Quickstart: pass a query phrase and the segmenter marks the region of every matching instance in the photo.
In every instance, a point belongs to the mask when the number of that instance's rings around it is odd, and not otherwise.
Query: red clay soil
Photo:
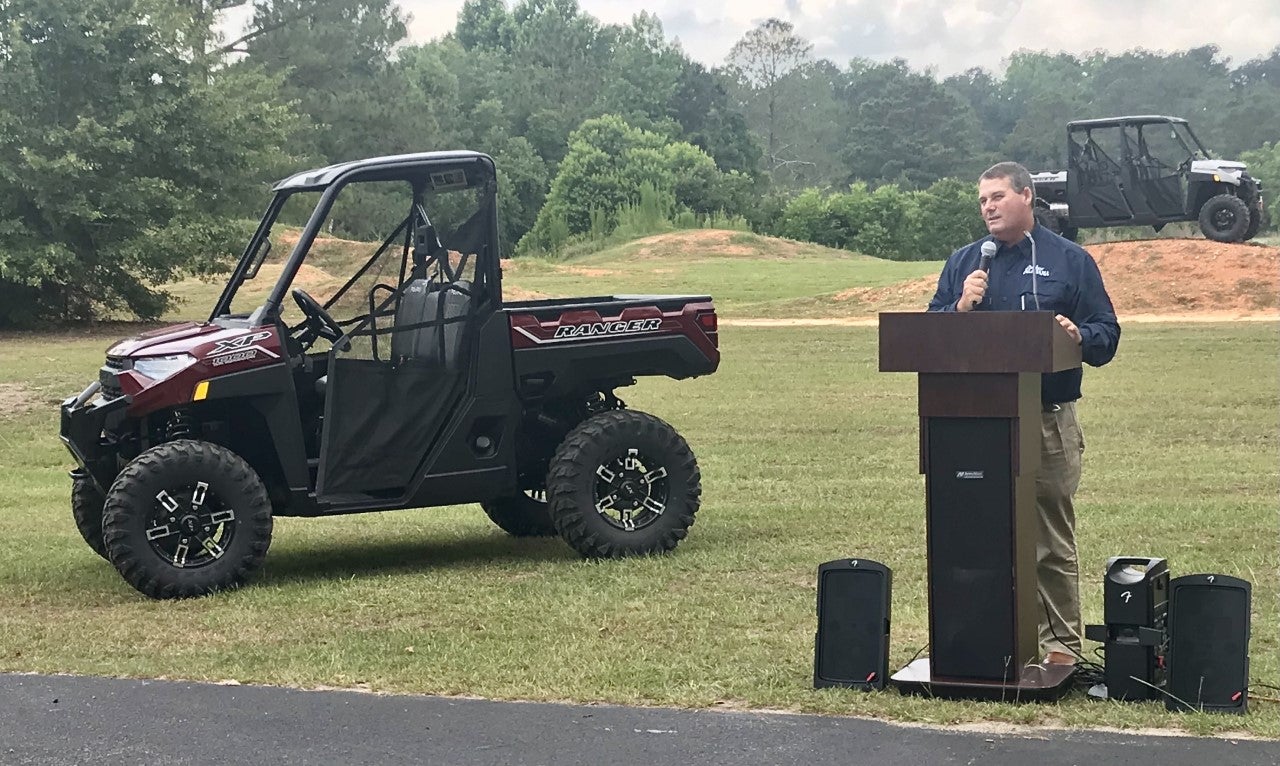
[[[1226,244],[1198,239],[1159,239],[1087,245],[1087,249],[1097,262],[1119,317],[1212,317],[1223,318],[1280,317],[1280,248],[1251,244]],[[881,288],[854,288],[834,296],[838,301],[855,299],[868,305],[891,310],[922,306],[936,290],[936,276]]]

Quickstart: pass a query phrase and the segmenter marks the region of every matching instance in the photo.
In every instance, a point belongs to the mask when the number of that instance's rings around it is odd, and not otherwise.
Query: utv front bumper
[[[64,400],[61,405],[61,422],[60,437],[78,464],[94,481],[104,494],[114,480],[118,469],[116,442],[111,433],[123,420],[132,397],[124,395],[111,396],[101,395],[102,385],[96,381],[78,395]]]

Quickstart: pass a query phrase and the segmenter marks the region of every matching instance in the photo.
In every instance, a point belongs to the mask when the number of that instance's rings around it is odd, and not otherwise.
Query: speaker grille
[[[1185,703],[1196,709],[1245,710],[1248,691],[1248,644],[1250,629],[1250,595],[1248,583],[1221,575],[1193,575],[1176,579],[1171,583],[1168,692],[1178,700],[1167,699],[1169,707],[1176,708]]]
[[[882,565],[864,560],[843,560],[825,564],[819,569],[818,588],[818,631],[815,641],[815,686],[865,686],[871,688],[882,688],[887,674],[888,651],[890,571]]]
[[[928,479],[931,640],[931,665],[935,675],[996,680],[1016,677],[1021,667],[1014,656],[1013,495],[1010,463],[1012,421],[1005,419],[981,418],[931,418],[928,430],[930,461]]]

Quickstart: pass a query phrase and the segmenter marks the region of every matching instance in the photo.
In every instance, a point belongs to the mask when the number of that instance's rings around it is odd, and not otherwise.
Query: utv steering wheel
[[[345,334],[338,322],[326,311],[320,303],[302,289],[296,287],[292,292],[292,296],[306,317],[305,327],[308,334],[335,342]]]

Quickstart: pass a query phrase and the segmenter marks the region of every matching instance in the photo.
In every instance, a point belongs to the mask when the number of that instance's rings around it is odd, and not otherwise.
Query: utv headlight
[[[196,359],[188,354],[180,354],[160,357],[141,358],[134,361],[133,370],[138,373],[154,381],[163,380],[177,373],[195,363]]]

